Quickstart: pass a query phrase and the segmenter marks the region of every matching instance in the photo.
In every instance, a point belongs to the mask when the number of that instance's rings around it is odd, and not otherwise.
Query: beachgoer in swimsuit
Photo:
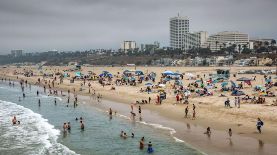
[[[12,120],[13,125],[15,125],[17,121],[16,118],[16,116],[14,116]]]
[[[140,145],[139,148],[142,149],[144,148],[144,137],[142,137],[140,141]]]
[[[81,130],[84,130],[84,125],[83,121],[80,121],[81,125]]]

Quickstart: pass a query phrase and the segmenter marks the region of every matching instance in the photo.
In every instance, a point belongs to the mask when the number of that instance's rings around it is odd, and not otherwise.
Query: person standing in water
[[[37,89],[37,96],[39,96],[39,91]]]
[[[67,130],[70,131],[71,130],[71,126],[69,121],[67,124]]]
[[[110,107],[109,111],[109,115],[112,116],[112,109]]]
[[[56,106],[57,104],[56,98],[55,97],[54,102]]]
[[[66,132],[67,130],[67,124],[65,122],[63,125],[63,131]]]
[[[144,137],[142,137],[139,143],[141,145],[139,147],[141,150],[144,149]]]
[[[12,120],[12,124],[15,125],[17,123],[16,116],[14,116]]]
[[[41,102],[39,98],[38,103],[39,108],[41,106]]]
[[[84,124],[83,121],[80,121],[81,126],[80,124],[81,130],[84,130],[85,126],[84,128]]]
[[[139,106],[139,109],[138,109],[140,117],[141,119],[141,106]]]
[[[148,144],[147,152],[149,153],[153,153],[154,149],[153,151],[151,140]]]

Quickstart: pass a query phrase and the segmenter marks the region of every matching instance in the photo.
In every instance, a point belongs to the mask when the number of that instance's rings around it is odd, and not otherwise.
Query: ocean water
[[[22,99],[22,92],[18,83],[13,87],[8,85],[8,82],[0,82],[0,155],[15,155],[19,154],[24,155],[52,154],[69,155],[73,154],[96,155],[142,155],[147,154],[147,144],[144,150],[139,150],[139,140],[144,135],[146,144],[151,140],[154,150],[153,154],[160,155],[180,155],[189,154],[187,155],[201,154],[200,152],[188,146],[182,141],[177,139],[172,136],[173,129],[161,126],[157,124],[150,124],[146,122],[137,122],[130,120],[128,116],[118,114],[110,118],[105,110],[94,107],[83,101],[79,104],[77,108],[73,108],[72,100],[67,108],[67,99],[61,97],[57,97],[57,104],[54,103],[55,96],[48,96],[42,93],[44,89],[34,86],[25,88],[26,98]],[[63,132],[63,122],[71,122],[71,132]],[[81,131],[79,121],[74,120],[77,117],[83,117],[85,126],[85,130]],[[12,125],[11,120],[14,115],[21,123],[18,125]],[[125,131],[129,137],[125,139],[120,138],[120,130]],[[134,139],[130,137],[132,131],[135,135]],[[38,106],[38,99],[41,99],[41,106]],[[35,94],[38,89],[40,93],[39,97]]]

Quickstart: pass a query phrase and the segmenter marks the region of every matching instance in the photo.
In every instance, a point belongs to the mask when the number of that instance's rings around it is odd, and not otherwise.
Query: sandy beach
[[[146,80],[136,86],[124,85],[115,85],[116,76],[121,75],[124,70],[139,70],[145,73],[155,72],[157,76],[155,84],[161,77],[161,73],[168,70],[180,73],[190,73],[196,76],[194,79],[188,79],[185,75],[182,81],[184,85],[188,85],[201,77],[206,81],[210,73],[215,73],[216,69],[230,69],[230,80],[237,82],[236,79],[242,77],[252,78],[254,74],[237,74],[236,73],[241,70],[268,69],[275,69],[275,67],[225,67],[221,68],[217,67],[126,67],[82,67],[81,72],[86,74],[90,71],[98,75],[105,71],[107,71],[114,75],[110,85],[101,86],[97,80],[93,81],[87,81],[85,86],[81,86],[82,80],[75,80],[74,83],[70,83],[70,78],[64,78],[61,85],[57,79],[55,82],[55,89],[63,90],[65,94],[69,90],[73,91],[74,87],[78,94],[85,96],[91,96],[87,83],[91,83],[91,88],[95,90],[96,94],[101,94],[106,102],[98,105],[105,109],[111,107],[120,113],[129,114],[131,104],[137,101],[146,100],[151,96],[151,104],[145,104],[141,105],[143,110],[143,119],[146,121],[174,128],[177,132],[173,135],[208,154],[275,154],[277,143],[277,106],[271,106],[277,97],[265,97],[265,104],[254,104],[249,102],[241,101],[240,109],[234,106],[234,96],[231,96],[231,92],[220,92],[220,83],[215,84],[216,88],[212,89],[213,96],[198,96],[192,93],[188,100],[189,104],[176,103],[176,94],[174,94],[172,81],[166,83],[163,89],[167,93],[167,98],[163,100],[161,105],[155,104],[156,100],[157,92],[153,91],[149,94],[146,92],[140,92],[141,88],[145,89]],[[20,68],[13,66],[0,69],[0,77],[13,80],[19,80],[23,79],[32,84],[37,84],[38,78],[48,81],[52,81],[55,77],[45,77],[44,79],[37,66],[23,66]],[[264,75],[255,74],[256,80],[252,81],[252,87],[244,83],[243,92],[251,97],[255,96],[259,96],[257,92],[252,90],[255,85],[265,85]],[[72,67],[44,66],[42,70],[45,73],[52,73],[59,72],[70,69]],[[262,134],[257,133],[256,122],[258,117],[262,119],[265,124],[262,129]],[[212,131],[210,139],[204,133],[207,127],[211,127]],[[196,105],[196,118],[192,120],[192,104]],[[30,77],[23,76],[23,72],[32,70],[34,75]],[[228,97],[231,102],[231,108],[224,107],[224,103]],[[189,118],[184,118],[186,105],[189,107]],[[229,139],[228,132],[229,127],[234,132],[231,140]],[[73,77],[76,71],[65,71]],[[269,91],[276,92],[276,87],[272,87]],[[226,97],[219,97],[222,93]],[[276,83],[276,78],[272,80]],[[135,109],[139,106],[135,104]],[[274,77],[276,75],[268,75]],[[237,75],[234,78],[233,74]]]

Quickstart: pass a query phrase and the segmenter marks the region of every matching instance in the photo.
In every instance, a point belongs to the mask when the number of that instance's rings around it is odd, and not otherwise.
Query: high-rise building
[[[181,49],[187,50],[193,48],[200,48],[204,47],[204,43],[205,43],[208,37],[208,33],[205,31],[201,31],[197,32],[191,33],[186,33],[184,34],[183,43],[183,48]]]
[[[248,34],[235,31],[223,31],[225,32],[220,32],[216,34],[209,36],[209,37],[206,42],[204,46],[208,48],[210,48],[211,51],[218,51],[222,48],[227,48],[225,47],[231,46],[235,44],[238,48],[239,44],[242,48],[244,44],[245,45],[248,45],[249,43],[249,38]]]
[[[134,41],[124,41],[121,45],[121,49],[125,52],[127,52],[129,50],[134,50],[136,47],[136,42]]]
[[[172,48],[179,49],[183,49],[184,47],[184,35],[189,32],[189,18],[185,16],[186,17],[182,17],[178,15],[179,16],[170,18],[170,45]]]

